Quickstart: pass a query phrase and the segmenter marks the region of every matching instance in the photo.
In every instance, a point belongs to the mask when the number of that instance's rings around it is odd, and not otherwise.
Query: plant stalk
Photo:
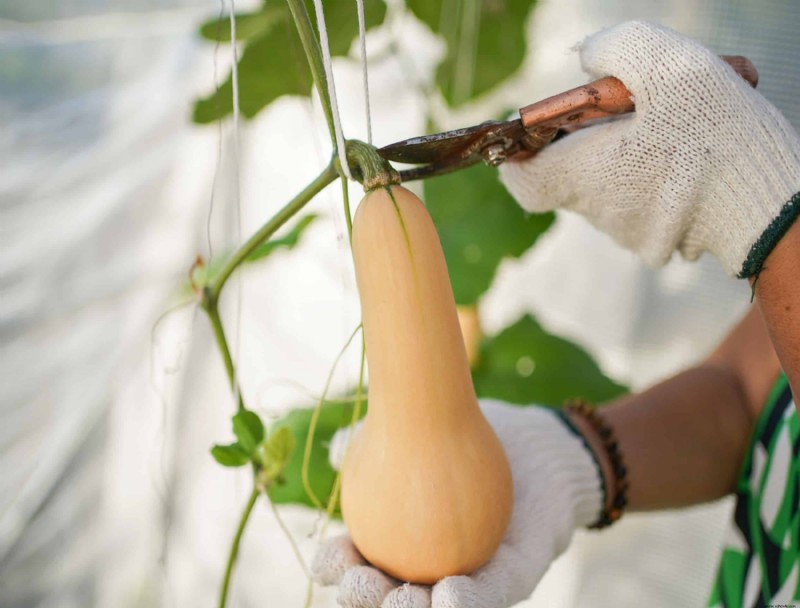
[[[254,486],[241,517],[237,531],[232,544],[225,572],[218,607],[225,608],[227,601],[227,597],[232,573],[234,565],[238,556],[240,542],[245,528],[251,513],[259,495],[258,489]]]
[[[208,297],[215,305],[222,289],[229,277],[234,271],[250,254],[310,201],[315,196],[336,179],[338,175],[335,162],[331,161],[322,172],[302,191],[290,201],[240,247],[227,262],[217,278],[209,288]]]
[[[321,52],[304,0],[287,0],[287,4],[294,20],[296,28],[301,40],[316,88],[317,88],[333,145],[336,149],[336,134],[334,124],[332,107],[328,90],[328,85]]]
[[[229,383],[233,392],[238,395],[238,401],[237,405],[239,410],[245,409],[242,395],[235,385],[235,371],[234,364],[225,334],[218,308],[218,300],[209,295],[209,287],[204,290],[202,307],[206,312],[210,321],[218,347],[222,355]]]
[[[343,179],[341,180],[344,211],[349,241],[352,246],[352,218],[349,198],[348,179]]]

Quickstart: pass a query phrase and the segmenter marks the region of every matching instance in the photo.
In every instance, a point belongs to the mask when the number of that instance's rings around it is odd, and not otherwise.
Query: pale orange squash
[[[480,348],[482,339],[484,338],[477,305],[467,305],[463,306],[457,306],[457,314],[468,359],[468,363],[471,369],[476,368],[479,362]]]
[[[341,503],[345,523],[355,544],[368,561],[400,580],[431,584],[446,576],[470,573],[486,562],[497,549],[510,519],[513,495],[512,477],[505,452],[477,403],[442,249],[430,216],[421,201],[407,189],[395,186],[373,190],[361,202],[353,223],[353,253],[361,302],[369,375],[369,410],[362,428],[348,451],[343,469]]]

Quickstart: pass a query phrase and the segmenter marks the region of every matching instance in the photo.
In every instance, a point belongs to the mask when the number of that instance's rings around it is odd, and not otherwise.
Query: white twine
[[[240,187],[240,122],[238,68],[238,50],[236,36],[235,0],[230,0],[230,24],[232,59],[232,91],[233,113],[234,147],[234,193],[237,219],[236,224],[236,245],[240,246],[242,239],[242,221]],[[235,277],[237,289],[237,295],[235,325],[234,369],[232,382],[234,393],[234,402],[238,405],[240,398],[240,390],[238,378],[239,371],[241,335],[242,297],[242,289],[241,272],[237,272]]]
[[[332,107],[335,136],[339,159],[342,169],[347,179],[352,180],[353,178],[350,172],[346,157],[345,143],[340,120],[335,84],[333,76],[332,63],[330,52],[327,30],[322,5],[322,0],[314,0],[314,3],[320,39],[320,44],[323,55],[323,61],[328,83],[328,90]]]
[[[370,96],[368,77],[368,63],[366,45],[366,32],[365,21],[364,0],[356,0],[359,25],[359,35],[362,65],[363,83],[366,113],[367,135],[368,144],[372,144],[372,130],[371,119]]]

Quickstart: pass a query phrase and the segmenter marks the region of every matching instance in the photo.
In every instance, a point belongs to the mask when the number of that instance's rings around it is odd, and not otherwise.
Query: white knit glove
[[[636,113],[617,120],[581,130],[548,147],[528,161],[504,163],[500,170],[502,182],[525,209],[536,212],[558,208],[572,209],[653,265],[663,265],[676,249],[691,261],[707,250],[716,255],[728,273],[742,277],[757,275],[766,257],[800,211],[800,138],[778,110],[741,78],[711,50],[666,28],[643,22],[628,22],[595,34],[579,45],[583,69],[595,78],[612,75],[620,79],[633,94]]]
[[[348,608],[507,608],[528,597],[551,563],[568,545],[576,527],[589,525],[598,519],[602,508],[601,478],[596,465],[584,443],[549,409],[537,407],[521,408],[483,399],[481,408],[506,450],[514,482],[514,503],[512,517],[505,537],[493,558],[473,575],[446,577],[432,587],[404,584],[369,566],[346,535],[331,539],[321,547],[313,562],[312,573],[315,580],[322,585],[339,584],[339,605]],[[335,434],[331,447],[332,464],[337,467],[343,459],[345,430]]]

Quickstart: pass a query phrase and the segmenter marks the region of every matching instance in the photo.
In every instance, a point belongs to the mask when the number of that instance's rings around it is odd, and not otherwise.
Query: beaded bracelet
[[[610,461],[614,477],[610,490],[614,492],[610,507],[605,503],[603,512],[597,521],[588,528],[593,529],[601,529],[609,526],[621,518],[627,503],[627,494],[629,487],[626,468],[616,439],[612,429],[598,411],[596,407],[591,406],[584,401],[574,400],[565,403],[563,410],[567,413],[575,414],[580,416],[587,421],[599,436]]]

